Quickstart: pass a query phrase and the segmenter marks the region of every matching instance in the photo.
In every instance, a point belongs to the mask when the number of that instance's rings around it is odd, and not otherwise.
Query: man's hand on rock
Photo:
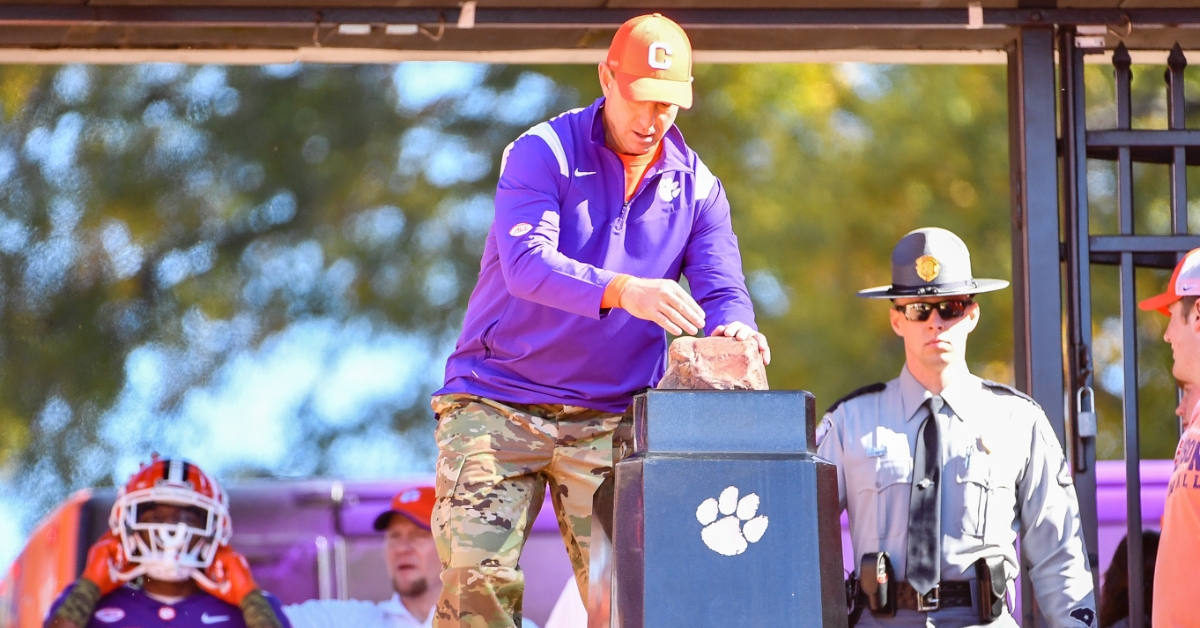
[[[705,313],[691,296],[676,282],[666,279],[646,279],[634,277],[629,279],[621,292],[618,306],[637,318],[654,322],[673,335],[693,335],[705,326]]]
[[[756,331],[744,323],[735,321],[726,325],[719,326],[712,331],[711,336],[722,336],[731,337],[741,340],[754,339],[762,356],[764,364],[770,364],[771,354],[767,339],[764,334]]]

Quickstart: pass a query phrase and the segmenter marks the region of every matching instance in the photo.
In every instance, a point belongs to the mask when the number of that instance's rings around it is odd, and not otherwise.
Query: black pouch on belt
[[[886,552],[875,552],[864,555],[860,563],[859,574],[859,587],[866,600],[868,608],[874,616],[894,617],[896,613],[896,583],[890,558]]]
[[[996,556],[987,558],[980,558],[975,563],[976,574],[979,592],[978,605],[980,622],[986,624],[994,621],[1002,615],[1005,608],[1007,583],[1003,557]]]

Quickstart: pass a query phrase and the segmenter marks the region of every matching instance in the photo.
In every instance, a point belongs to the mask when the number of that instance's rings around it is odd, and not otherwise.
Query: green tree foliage
[[[432,82],[404,84],[413,66],[234,67],[149,65],[124,67],[5,67],[0,70],[0,96],[6,121],[0,133],[0,174],[6,191],[0,203],[0,463],[15,473],[16,491],[46,507],[70,488],[101,482],[157,449],[178,447],[178,411],[190,392],[206,386],[225,363],[290,329],[319,322],[367,329],[367,344],[386,337],[403,337],[417,371],[409,394],[393,397],[350,425],[325,420],[313,394],[297,402],[290,441],[302,445],[268,466],[246,463],[241,473],[330,473],[328,450],[338,439],[357,432],[429,433],[431,417],[427,398],[441,371],[432,361],[452,346],[491,216],[491,199],[500,150],[530,124],[569,105],[550,81],[519,67],[454,66],[469,89],[427,97]],[[426,437],[413,439],[423,467],[432,449]],[[421,80],[450,80],[432,67],[416,66]],[[129,410],[130,395],[148,386],[139,405]]]
[[[737,212],[736,222],[751,286],[760,297],[778,281],[788,306],[760,307],[761,325],[781,354],[790,354],[770,371],[776,387],[806,387],[817,394],[822,407],[858,386],[895,377],[903,361],[903,347],[888,325],[887,303],[857,299],[856,290],[890,283],[890,250],[907,231],[924,226],[945,227],[961,235],[971,248],[976,276],[1009,277],[1007,142],[1003,68],[865,68],[861,66],[756,66],[747,68],[712,67],[696,77],[709,91],[701,98],[713,121],[687,120],[692,140],[727,186]],[[984,317],[969,352],[975,372],[1011,380],[1011,295],[1005,292],[980,297]],[[714,127],[725,131],[715,138],[705,132]]]

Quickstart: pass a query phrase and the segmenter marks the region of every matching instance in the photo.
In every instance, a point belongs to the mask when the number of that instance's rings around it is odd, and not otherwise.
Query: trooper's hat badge
[[[919,277],[925,281],[929,282],[936,278],[940,273],[941,269],[941,264],[936,258],[930,255],[923,255],[915,260],[915,268]]]

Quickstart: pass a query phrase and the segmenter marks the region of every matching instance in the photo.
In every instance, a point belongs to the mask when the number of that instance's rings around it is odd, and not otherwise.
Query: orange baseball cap
[[[417,487],[404,490],[395,495],[392,500],[390,509],[380,514],[374,521],[374,530],[383,531],[390,525],[392,515],[397,514],[404,516],[420,527],[427,530],[431,530],[431,518],[435,500],[435,490],[431,487]]]
[[[1200,247],[1190,251],[1177,263],[1166,289],[1163,293],[1139,302],[1140,310],[1156,310],[1165,315],[1169,315],[1168,307],[1175,302],[1187,296],[1200,296]]]
[[[609,48],[606,63],[614,71],[621,94],[626,100],[664,102],[686,109],[692,105],[692,53],[690,41],[681,27],[671,20],[657,13],[632,18],[619,28]]]

